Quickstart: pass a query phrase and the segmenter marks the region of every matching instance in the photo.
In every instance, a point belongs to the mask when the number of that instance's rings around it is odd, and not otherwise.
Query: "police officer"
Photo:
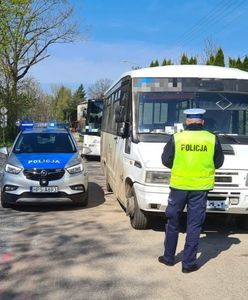
[[[207,111],[199,109],[188,109],[183,112],[187,115],[186,122],[186,130],[174,134],[164,148],[162,155],[162,162],[166,167],[171,168],[170,191],[166,213],[167,221],[164,245],[164,255],[158,258],[159,262],[169,266],[173,266],[178,239],[180,218],[183,209],[187,206],[187,231],[183,254],[182,265],[182,273],[188,273],[198,270],[196,259],[201,228],[206,216],[206,204],[208,191],[212,189],[214,185],[215,169],[221,167],[224,161],[224,157],[220,143],[217,136],[203,129],[204,120],[202,115]]]

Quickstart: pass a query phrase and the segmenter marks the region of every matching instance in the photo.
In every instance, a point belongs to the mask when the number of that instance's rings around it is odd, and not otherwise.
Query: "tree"
[[[197,58],[195,56],[191,56],[189,59],[188,56],[184,53],[183,52],[181,59],[181,64],[184,65],[190,65],[197,64]]]
[[[218,49],[217,45],[216,47],[217,42],[210,38],[209,38],[205,40],[205,43],[203,51],[202,60],[203,64],[209,65],[213,65],[214,63],[214,59],[212,59],[216,56]]]
[[[62,122],[66,121],[69,122],[69,109],[72,95],[71,90],[65,87],[65,86],[62,86],[55,88],[54,96],[53,97],[53,113],[54,111],[53,118],[57,121]]]
[[[22,79],[26,76],[31,67],[48,57],[48,49],[52,44],[59,43],[72,42],[75,38],[77,32],[75,24],[71,22],[73,11],[72,7],[68,4],[67,0],[62,1],[56,0],[10,0],[6,1],[0,0],[0,10],[1,14],[0,23],[0,40],[1,44],[0,51],[0,57],[1,71],[4,76],[7,99],[5,104],[9,112],[9,133],[13,135],[13,129],[15,121],[18,117],[18,113],[22,111],[22,102],[18,94],[19,84]]]
[[[154,67],[160,66],[159,65],[159,63],[157,59],[154,61]]]
[[[191,56],[189,60],[189,64],[192,65],[198,64],[197,63],[197,58],[194,56],[195,57]]]
[[[180,64],[181,62],[181,65],[189,64],[189,61],[187,55],[184,53],[183,52],[181,59]]]
[[[68,110],[69,116],[69,121],[71,125],[71,127],[75,127],[75,123],[77,120],[77,108],[80,103],[84,101],[86,101],[86,94],[84,89],[83,84],[81,84],[72,96],[71,101],[69,104],[69,112]]]
[[[22,100],[22,104],[24,107],[22,114],[20,112],[19,117],[22,119],[29,119],[34,120],[38,122],[43,122],[48,121],[52,119],[53,112],[52,105],[52,100],[50,96],[43,92],[38,82],[33,78],[29,77],[22,80],[22,84],[19,90],[19,98],[21,94],[24,99]]]
[[[155,67],[159,66],[159,63],[157,59],[151,62],[149,67]]]
[[[100,79],[98,80],[88,88],[88,92],[87,93],[89,97],[89,98],[94,99],[99,99],[103,98],[103,96],[107,89],[111,86],[112,82],[112,80],[108,79]]]
[[[209,59],[206,61],[206,65],[215,65],[215,56],[214,55],[210,55]]]
[[[217,54],[211,54],[207,60],[206,63],[206,65],[210,65],[223,66],[224,68],[225,64],[224,57],[224,53],[222,49],[223,48],[218,48],[217,52],[215,53]]]
[[[165,58],[162,63],[162,66],[171,65],[173,64],[171,60],[171,59],[166,60]]]
[[[238,57],[237,59],[234,58],[230,58],[229,56],[229,67],[236,68],[246,71],[248,71],[248,56],[246,55],[243,61]]]
[[[152,60],[149,66],[150,67],[154,67],[154,61]]]
[[[246,55],[243,61],[243,69],[244,71],[248,71],[248,56]]]
[[[215,57],[215,65],[218,66],[223,66],[223,67],[225,66],[224,57],[224,53],[222,49],[220,47],[217,51],[217,53]]]

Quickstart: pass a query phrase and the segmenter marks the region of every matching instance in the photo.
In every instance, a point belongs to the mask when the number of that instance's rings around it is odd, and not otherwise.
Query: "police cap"
[[[197,108],[191,108],[193,109],[188,109],[184,110],[184,114],[186,114],[186,117],[189,118],[196,118],[200,119],[203,118],[203,114],[207,111],[205,109]]]

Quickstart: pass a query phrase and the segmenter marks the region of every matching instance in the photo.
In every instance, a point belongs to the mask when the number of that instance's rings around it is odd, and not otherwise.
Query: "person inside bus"
[[[206,207],[208,191],[213,189],[215,173],[215,169],[220,168],[224,161],[224,157],[220,142],[217,136],[203,129],[204,122],[203,117],[205,109],[188,109],[183,112],[187,115],[186,120],[186,130],[174,134],[165,146],[161,158],[164,165],[171,169],[170,188],[170,193],[168,199],[168,205],[165,212],[167,220],[164,244],[164,255],[158,258],[159,262],[169,266],[173,266],[175,262],[175,255],[178,239],[179,232],[180,218],[185,206],[187,206],[187,229],[182,261],[182,273],[188,273],[198,270],[196,259],[201,229],[206,215]]]

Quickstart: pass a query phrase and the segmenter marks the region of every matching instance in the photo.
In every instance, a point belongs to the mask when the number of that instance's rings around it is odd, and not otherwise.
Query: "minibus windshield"
[[[175,132],[175,128],[183,129],[185,127],[183,124],[185,120],[184,110],[190,108],[202,108],[206,110],[204,117],[205,121],[204,127],[205,129],[216,133],[222,135],[248,136],[248,95],[244,93],[206,92],[138,92],[137,99],[137,133],[144,134],[148,133],[151,134],[161,133],[168,134],[172,134]]]

